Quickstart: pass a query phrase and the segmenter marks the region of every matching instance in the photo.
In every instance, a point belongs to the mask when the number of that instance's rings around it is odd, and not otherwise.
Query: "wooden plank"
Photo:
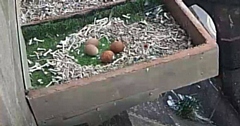
[[[202,53],[203,54],[194,55],[169,62],[164,64],[164,63],[156,66],[150,67],[148,73],[145,68],[136,72],[120,75],[116,77],[97,82],[92,83],[87,85],[76,88],[69,89],[57,93],[46,95],[47,96],[41,95],[38,97],[29,100],[38,121],[40,125],[58,125],[60,126],[66,123],[70,124],[74,122],[73,120],[83,121],[87,121],[87,117],[84,117],[89,114],[88,118],[90,123],[96,122],[93,115],[96,115],[97,121],[103,120],[104,116],[108,116],[112,114],[109,113],[117,113],[134,105],[143,101],[144,101],[144,97],[136,98],[132,98],[128,106],[127,102],[123,100],[125,100],[132,96],[136,95],[140,92],[145,92],[157,89],[157,94],[173,89],[181,87],[191,83],[200,81],[209,77],[210,76],[214,76],[218,74],[218,62],[217,58],[218,48],[213,49]],[[101,114],[101,120],[96,113],[92,113],[97,109],[100,104],[105,109]],[[114,107],[110,109],[112,107],[106,107],[109,103],[113,104],[116,100],[123,103],[122,105]],[[81,120],[83,116],[84,118]]]
[[[162,125],[164,124],[157,123],[151,120],[149,120],[139,116],[134,115],[136,114],[128,113],[129,117],[129,119],[131,122],[133,126],[168,126],[166,125]]]
[[[104,121],[105,121],[113,116],[118,112],[118,113],[127,109],[130,107],[131,107],[142,102],[143,101],[148,101],[153,100],[158,97],[159,94],[156,91],[158,90],[150,90],[152,91],[143,92],[136,95],[131,96],[127,98],[121,99],[115,101],[100,105],[90,108],[81,114],[76,114],[79,112],[73,113],[77,115],[70,114],[72,115],[60,116],[58,116],[55,118],[50,119],[45,121],[44,125],[46,126],[59,125],[57,126],[73,125],[77,125],[86,122],[91,126],[93,125],[97,125]],[[39,126],[43,125],[41,122]],[[149,93],[152,93],[150,96]]]
[[[23,73],[24,85],[26,90],[32,89],[33,88],[31,84],[29,72],[29,68],[27,60],[29,59],[27,59],[27,55],[25,41],[22,34],[22,30],[20,28],[19,33],[19,39],[21,59]]]
[[[70,18],[76,16],[82,16],[88,14],[92,12],[106,8],[108,8],[118,5],[125,3],[128,0],[120,0],[116,1],[104,3],[103,5],[101,5],[91,7],[81,10],[73,12],[71,12],[61,15],[48,18],[40,20],[34,21],[32,21],[28,23],[22,24],[23,28],[25,26],[29,26],[36,25],[52,21],[60,20]]]
[[[16,7],[16,0],[0,0],[0,28],[1,28],[0,35],[1,42],[0,51],[0,89],[1,113],[5,112],[0,120],[3,120],[1,126],[36,126],[35,121],[31,113],[25,97],[24,88],[23,78],[22,73],[22,69],[20,57],[19,44],[18,32],[19,28],[17,24]]]
[[[27,54],[26,49],[25,40],[22,33],[21,25],[18,25],[18,30],[19,30],[18,34],[19,38],[20,52],[22,66],[23,74],[24,82],[26,91],[27,90],[32,88],[32,87],[30,79],[29,70],[27,59]],[[23,0],[17,0],[17,8],[20,8],[21,2]],[[20,17],[20,9],[17,9],[17,16]],[[18,20],[18,24],[21,24],[21,21],[19,17]]]
[[[5,126],[3,125],[9,126],[11,121],[10,122],[10,118],[4,113],[8,113],[7,112],[6,108],[2,100],[2,98],[0,95],[0,126]]]

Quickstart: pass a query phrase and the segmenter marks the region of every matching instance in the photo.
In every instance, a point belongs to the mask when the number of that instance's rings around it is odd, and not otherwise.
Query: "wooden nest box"
[[[218,47],[215,40],[211,37],[198,20],[194,16],[183,2],[182,0],[164,0],[164,3],[169,11],[175,19],[187,32],[191,36],[193,44],[200,45],[195,47],[181,51],[172,55],[147,62],[136,64],[120,69],[101,74],[88,78],[80,79],[72,81],[66,84],[50,86],[51,87],[30,90],[26,96],[34,116],[39,126],[65,126],[76,125],[82,123],[88,123],[91,125],[95,125],[110,118],[114,115],[133,106],[143,102],[152,100],[158,97],[160,93],[185,86],[218,75]]]

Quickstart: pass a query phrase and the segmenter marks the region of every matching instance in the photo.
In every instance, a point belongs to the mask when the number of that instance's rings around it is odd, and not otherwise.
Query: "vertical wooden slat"
[[[21,59],[23,74],[24,81],[25,87],[27,89],[33,88],[32,87],[30,79],[27,59],[27,55],[25,41],[22,33],[21,26],[21,22],[19,17],[17,21],[19,25],[18,26],[18,32],[19,40],[20,50],[20,54],[22,61]],[[17,2],[17,8],[20,8],[21,2],[21,0],[16,0]],[[20,9],[17,9],[17,16],[20,17]]]
[[[0,102],[1,108],[0,112],[5,115],[0,117],[1,126],[36,126],[35,121],[31,113],[25,97],[24,90],[24,82],[22,74],[22,67],[19,48],[20,48],[18,33],[19,28],[17,24],[16,7],[16,0],[0,0],[0,29],[1,27],[0,34]],[[7,122],[6,120],[7,117]]]

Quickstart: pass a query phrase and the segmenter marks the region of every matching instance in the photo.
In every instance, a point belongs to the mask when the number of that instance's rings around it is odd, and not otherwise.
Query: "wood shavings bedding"
[[[52,68],[48,70],[52,73],[52,81],[45,87],[55,84],[60,84],[68,81],[74,79],[85,78],[93,76],[98,74],[125,67],[136,63],[148,61],[153,60],[160,57],[164,57],[175,53],[181,50],[187,49],[193,47],[190,37],[188,37],[184,30],[177,24],[171,15],[167,12],[163,12],[163,13],[156,17],[152,19],[148,19],[141,21],[129,24],[124,20],[118,17],[109,18],[105,18],[96,20],[91,24],[89,24],[82,28],[78,33],[74,33],[70,35],[60,42],[57,46],[57,50],[53,51],[46,50],[45,55],[51,55],[52,59],[41,59],[47,61],[47,63],[41,65],[36,61],[35,66],[30,68],[30,73],[44,68],[48,69],[50,67]],[[76,51],[91,37],[101,38],[104,37],[109,40],[111,44],[112,40],[117,39],[123,41],[126,46],[123,52],[117,55],[117,58],[113,62],[109,64],[87,65],[81,65],[77,63],[77,59],[70,53]],[[95,57],[99,60],[100,54]]]
[[[23,24],[25,24],[36,21],[39,21],[56,17],[59,17],[65,14],[68,14],[80,11],[85,10],[96,7],[99,7],[107,3],[114,2],[120,2],[124,0],[21,0],[21,14],[20,16],[22,25]]]

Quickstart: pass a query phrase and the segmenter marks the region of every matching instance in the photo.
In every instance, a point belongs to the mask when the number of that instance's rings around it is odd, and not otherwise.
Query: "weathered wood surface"
[[[15,0],[0,0],[0,29],[1,27],[0,35],[0,39],[1,43],[0,48],[0,108],[0,115],[1,113],[0,124],[2,126],[37,126],[34,119],[27,104],[24,92],[24,82],[22,72],[22,67],[20,51],[19,49],[20,47],[18,34],[19,30],[19,26],[17,25],[16,6],[17,5]]]
[[[4,113],[8,113],[7,112],[6,108],[2,100],[2,98],[0,95],[0,126],[10,126],[10,122],[11,122],[9,117],[5,115],[7,114]]]
[[[134,73],[123,75],[110,79],[101,82],[97,82],[84,86],[72,89],[68,89],[63,92],[56,93],[31,99],[30,100],[31,105],[38,121],[40,125],[52,126],[55,125],[61,126],[77,124],[87,122],[92,126],[97,124],[112,117],[112,116],[133,106],[140,103],[152,100],[158,97],[159,93],[184,86],[192,82],[198,82],[200,77],[206,79],[214,74],[217,75],[216,66],[217,68],[215,61],[217,61],[215,55],[218,50],[214,49],[215,50],[208,51],[202,54],[198,55],[191,56],[191,59],[185,58],[178,60],[172,61],[171,63],[158,65],[154,67],[149,68],[149,73],[144,69]],[[204,58],[200,60],[202,56]]]
[[[20,51],[21,59],[23,74],[24,82],[25,86],[25,90],[26,88],[27,90],[32,88],[31,82],[30,79],[29,70],[27,59],[28,61],[27,57],[27,53],[26,49],[25,40],[22,33],[21,24],[20,26],[21,22],[19,17],[18,22],[19,26],[18,24],[19,30],[18,28],[19,41]],[[16,0],[17,2],[17,16],[20,17],[20,9],[21,1],[23,0]]]
[[[52,21],[60,20],[70,18],[76,16],[85,15],[90,13],[94,11],[100,10],[105,8],[109,8],[117,5],[125,3],[128,0],[118,0],[120,1],[115,1],[106,3],[102,5],[91,7],[81,10],[73,12],[71,12],[61,15],[48,18],[40,20],[34,21],[29,22],[21,25],[22,26],[27,26],[36,25]],[[35,2],[37,2],[36,0]]]

